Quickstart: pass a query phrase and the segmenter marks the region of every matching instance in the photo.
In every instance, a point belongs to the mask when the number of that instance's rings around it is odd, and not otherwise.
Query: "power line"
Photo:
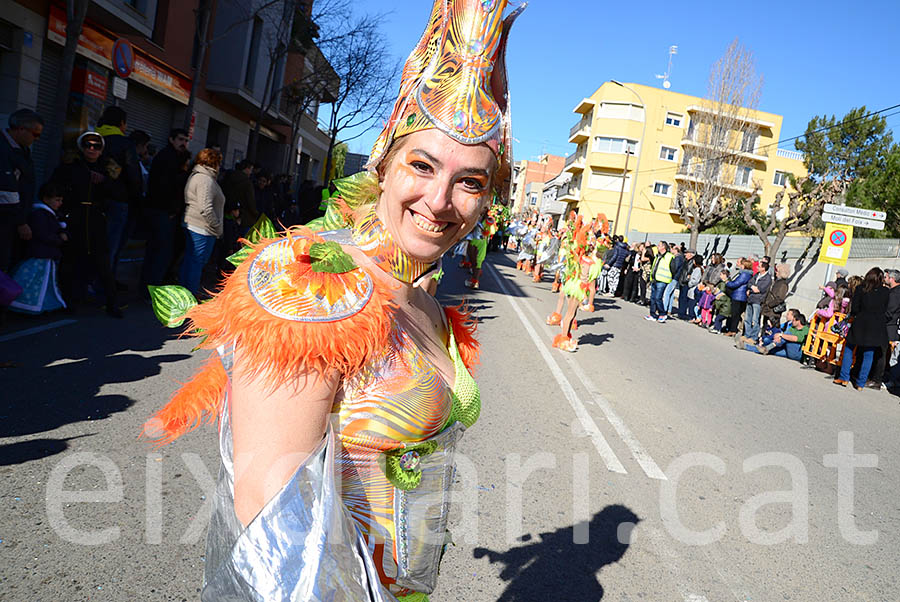
[[[854,118],[845,120],[830,126],[824,126],[811,131],[767,144],[756,150],[761,150],[776,147],[781,144],[802,138],[808,135],[823,132],[842,127],[855,122],[896,109],[900,109],[900,103]],[[694,165],[701,167],[708,162],[719,161],[729,158],[736,157],[740,157],[742,151],[728,151],[720,156],[709,158],[696,162]],[[678,170],[682,166],[677,165],[638,171],[633,173],[634,177],[641,174],[667,172],[673,170]],[[900,110],[883,116],[886,120],[889,117],[900,114]]]

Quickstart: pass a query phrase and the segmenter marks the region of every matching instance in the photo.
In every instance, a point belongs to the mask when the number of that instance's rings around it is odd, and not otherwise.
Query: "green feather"
[[[276,234],[274,226],[267,216],[265,214],[261,214],[256,222],[252,227],[248,233],[247,239],[252,243],[257,243],[261,240],[275,238]]]
[[[341,274],[351,271],[357,267],[351,256],[344,251],[340,244],[334,241],[328,241],[321,243],[315,243],[310,246],[309,253],[311,260],[311,265],[314,272],[325,273]]]
[[[154,313],[162,324],[170,328],[176,328],[183,324],[187,312],[198,303],[192,293],[185,288],[176,285],[152,286],[148,287]]]
[[[244,245],[240,250],[226,258],[233,266],[237,267],[247,259],[252,251],[252,249],[250,246]]]

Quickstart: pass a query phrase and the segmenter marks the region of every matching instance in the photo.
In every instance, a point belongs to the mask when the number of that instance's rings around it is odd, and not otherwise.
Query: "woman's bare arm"
[[[340,381],[339,375],[335,373],[324,376],[311,372],[299,375],[294,381],[280,385],[274,390],[259,376],[251,376],[238,360],[235,364],[230,398],[235,470],[234,501],[236,515],[244,526],[248,525],[271,498],[277,493],[320,442],[326,430],[327,422]]]

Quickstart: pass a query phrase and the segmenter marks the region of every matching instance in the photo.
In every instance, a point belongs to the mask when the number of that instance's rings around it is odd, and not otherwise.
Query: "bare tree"
[[[63,140],[64,124],[66,120],[66,116],[78,40],[82,32],[88,6],[90,0],[66,0],[66,41],[63,51],[61,68],[54,103],[53,116],[43,116],[52,123],[58,123],[58,127],[48,129],[48,146],[50,150],[45,168],[47,175],[52,172],[60,158]]]
[[[776,194],[773,202],[766,209],[762,219],[755,215],[753,209],[761,200],[757,192],[743,204],[743,216],[747,223],[753,228],[764,245],[766,255],[775,258],[782,242],[788,234],[798,232],[811,233],[818,225],[825,203],[836,203],[844,193],[846,186],[839,180],[834,180],[815,182],[808,177],[792,182],[792,191],[785,187]]]
[[[700,232],[725,218],[734,208],[737,201],[752,195],[758,187],[751,181],[753,159],[747,155],[757,155],[763,152],[756,149],[758,126],[754,116],[762,88],[762,77],[757,74],[752,53],[746,49],[735,39],[712,67],[709,75],[707,96],[699,107],[692,112],[682,163],[678,170],[678,182],[675,205],[691,233],[690,246],[695,248]]]
[[[340,79],[340,84],[337,96],[333,103],[328,125],[330,137],[325,169],[326,175],[331,172],[333,150],[341,133],[348,130],[353,132],[352,136],[340,138],[345,143],[357,138],[382,122],[396,98],[396,87],[401,65],[387,50],[388,44],[380,30],[381,16],[366,15],[354,21],[350,28],[350,33],[338,42],[320,46]]]

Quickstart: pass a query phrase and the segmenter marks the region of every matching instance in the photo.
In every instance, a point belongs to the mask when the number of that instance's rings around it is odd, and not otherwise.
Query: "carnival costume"
[[[203,337],[200,347],[215,350],[206,364],[147,425],[144,432],[165,444],[205,422],[219,421],[221,466],[208,537],[202,600],[334,600],[384,602],[426,599],[435,586],[440,559],[449,536],[446,530],[454,448],[463,431],[478,419],[481,398],[470,372],[479,355],[472,322],[458,309],[446,308],[447,350],[455,369],[454,384],[448,383],[400,323],[390,284],[355,261],[345,249],[354,246],[395,279],[411,284],[430,276],[437,268],[404,254],[375,214],[378,184],[374,174],[362,174],[336,183],[340,194],[328,201],[326,216],[277,238],[267,222],[258,223],[246,248],[229,259],[238,266],[211,301],[198,305],[179,287],[150,287],[155,311],[162,322],[177,327],[187,317],[191,334]],[[501,185],[510,165],[504,50],[508,29],[521,8],[502,19],[506,1],[435,0],[426,32],[406,63],[395,108],[371,155],[370,168],[375,169],[395,138],[432,127],[465,144],[487,143],[499,158]],[[338,372],[342,379],[332,407],[332,420],[320,445],[244,529],[234,510],[234,463],[229,399],[234,358],[274,387],[291,379],[300,368],[317,373]]]

